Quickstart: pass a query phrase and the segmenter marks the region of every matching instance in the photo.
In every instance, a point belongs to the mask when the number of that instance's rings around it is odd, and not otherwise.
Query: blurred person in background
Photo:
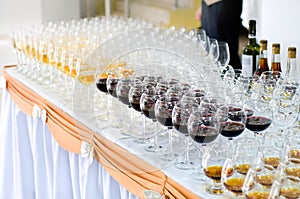
[[[241,25],[241,19],[242,7],[243,3],[242,0],[203,0],[196,12],[196,19],[201,21],[201,28],[205,30],[207,34],[210,38],[214,38],[220,41],[227,42],[229,46],[230,52],[230,60],[229,64],[236,69],[241,69],[241,63],[240,58],[238,53],[239,47],[239,37]]]

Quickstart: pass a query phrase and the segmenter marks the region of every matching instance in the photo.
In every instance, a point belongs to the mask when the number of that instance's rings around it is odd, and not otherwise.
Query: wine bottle
[[[264,71],[269,71],[268,63],[267,46],[267,40],[260,40],[260,50],[259,63],[257,68],[255,72],[255,76],[256,75],[260,76]]]
[[[260,47],[256,40],[256,20],[249,20],[248,40],[248,42],[244,48],[243,47],[242,58],[242,75],[246,77],[251,77],[252,75],[256,70],[258,65],[259,55],[259,51]]]
[[[275,43],[273,44],[272,45],[272,52],[271,67],[271,71],[275,72],[279,72],[283,71],[281,69],[281,62],[280,49],[280,45],[279,43]]]
[[[296,47],[289,47],[288,50],[287,66],[286,71],[286,75],[285,73],[286,78],[288,81],[292,81],[297,80],[298,76],[297,78],[298,72],[300,72],[297,68],[296,57]]]

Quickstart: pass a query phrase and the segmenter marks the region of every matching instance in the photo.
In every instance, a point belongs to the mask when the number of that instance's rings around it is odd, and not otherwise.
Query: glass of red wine
[[[101,102],[101,106],[100,108],[102,111],[106,109],[106,113],[101,115],[99,118],[104,121],[108,121],[109,119],[109,108],[107,106],[109,99],[109,95],[108,93],[106,84],[107,82],[108,73],[103,72],[99,72],[99,75],[95,76],[97,77],[96,82],[96,86],[99,91],[100,99],[98,100],[103,100],[103,102]]]
[[[177,103],[173,109],[172,113],[172,117],[173,127],[181,134],[185,136],[185,151],[184,155],[175,162],[174,166],[179,169],[186,170],[193,169],[195,165],[189,158],[190,154],[190,137],[188,133],[188,120],[190,115],[193,110],[198,108],[199,105],[201,100],[205,94],[204,91],[199,89],[194,88],[185,92],[182,97],[179,103]],[[185,87],[189,87],[186,85],[182,86]]]
[[[144,92],[142,95],[140,102],[141,109],[144,115],[148,118],[152,120],[156,125],[155,124],[154,137],[154,141],[146,146],[145,145],[145,150],[149,152],[153,152],[156,153],[161,151],[165,148],[164,147],[158,143],[158,136],[159,132],[158,123],[155,114],[155,105],[156,101],[159,97],[167,92],[167,83],[162,81],[163,82],[158,81],[155,88],[153,87],[152,89],[151,85],[148,85],[150,89],[148,90],[151,92]]]
[[[167,92],[167,93],[160,96],[157,100],[155,104],[155,115],[158,122],[162,125],[168,128],[168,137],[169,139],[167,152],[163,154],[159,157],[163,160],[168,161],[172,161],[175,159],[176,155],[173,151],[173,128],[172,117],[172,113],[174,106],[178,103],[181,98],[181,94],[176,92]]]
[[[145,137],[145,133],[143,128],[142,128],[140,133],[140,129],[137,129],[137,132],[134,132],[135,130],[136,125],[133,124],[136,123],[134,124],[140,123],[137,120],[141,119],[141,115],[140,100],[143,93],[144,93],[145,87],[144,83],[138,80],[136,81],[134,80],[129,91],[129,95],[128,95],[130,106],[134,111],[131,112],[131,124],[130,124],[132,131],[132,135],[134,135],[138,137],[138,139],[135,139],[135,142],[143,144],[146,142]],[[132,126],[134,125],[135,127]]]
[[[131,86],[131,81],[133,80],[129,77],[121,77],[118,82],[116,89],[116,92],[118,100],[122,103],[117,106],[120,108],[118,108],[120,112],[114,112],[119,115],[115,117],[117,117],[119,118],[120,126],[119,124],[121,131],[122,129],[122,134],[126,135],[130,135],[131,129],[129,124],[132,122],[127,120],[130,119],[128,111],[129,110],[128,108],[130,105],[129,101],[129,97],[128,97]]]
[[[272,121],[272,109],[269,103],[264,100],[257,99],[259,100],[253,99],[251,99],[247,101],[245,105],[248,109],[253,111],[253,113],[251,116],[247,116],[246,121],[246,128],[255,134],[254,135],[254,136],[258,135],[262,135],[261,133],[265,130],[271,125]]]
[[[218,118],[215,114],[210,112],[209,109],[201,109],[199,106],[198,109],[194,110],[190,115],[188,121],[188,132],[190,137],[197,143],[199,143],[200,149],[200,151],[204,151],[204,147],[209,143],[213,142],[218,136],[220,132],[218,128],[219,126],[219,122],[220,122]],[[202,170],[202,166],[200,163],[200,169],[198,169],[190,175],[195,180],[199,181],[203,181],[205,180],[204,175]]]
[[[224,114],[225,118],[227,114],[228,119],[226,121],[222,121],[220,124],[220,131],[221,135],[227,138],[229,139],[227,140],[233,140],[233,138],[238,136],[242,134],[244,131],[246,127],[246,120],[247,114],[244,108],[238,105],[232,104],[227,105],[229,106],[224,106],[220,108],[219,107],[220,114]]]

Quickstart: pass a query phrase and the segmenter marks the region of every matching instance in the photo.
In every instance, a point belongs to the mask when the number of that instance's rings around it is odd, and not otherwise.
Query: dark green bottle
[[[242,72],[243,76],[247,77],[251,77],[256,70],[258,66],[259,60],[259,54],[260,47],[256,40],[256,21],[254,20],[249,20],[248,40],[248,41],[247,45],[243,48],[242,59]]]

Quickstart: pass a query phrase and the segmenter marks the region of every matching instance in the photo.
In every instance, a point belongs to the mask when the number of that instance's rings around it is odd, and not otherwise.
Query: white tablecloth
[[[6,89],[3,89],[1,118],[0,157],[0,198],[3,199],[31,199],[35,198],[42,199],[93,199],[95,198],[116,199],[120,198],[125,199],[131,199],[138,198],[117,183],[95,159],[90,166],[87,158],[82,158],[80,155],[67,152],[58,145],[50,133],[46,125],[39,119],[34,119],[26,115],[15,105]]]

